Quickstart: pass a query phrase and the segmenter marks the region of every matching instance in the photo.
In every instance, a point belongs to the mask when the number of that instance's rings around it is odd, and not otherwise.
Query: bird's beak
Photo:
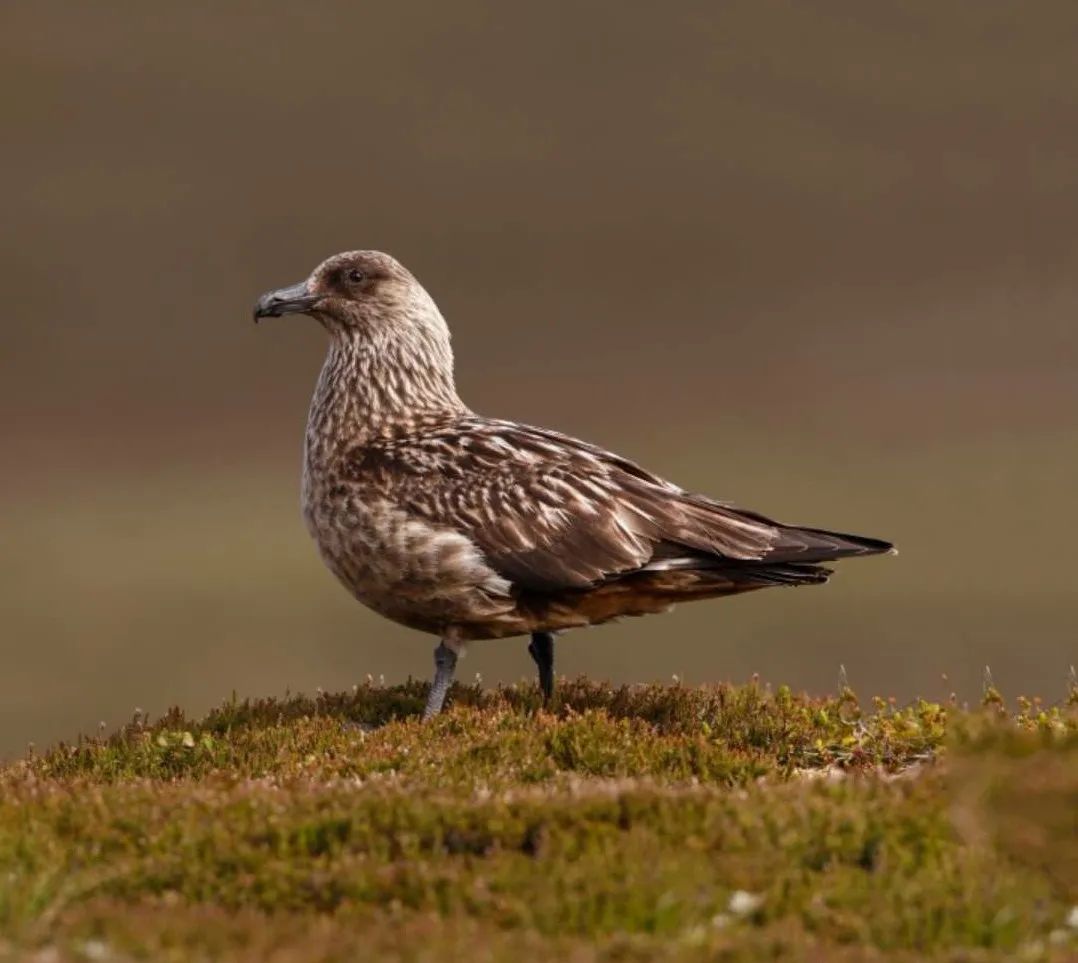
[[[268,292],[259,298],[254,308],[253,315],[256,324],[262,317],[276,317],[288,314],[306,313],[324,296],[310,293],[306,280],[294,285]]]

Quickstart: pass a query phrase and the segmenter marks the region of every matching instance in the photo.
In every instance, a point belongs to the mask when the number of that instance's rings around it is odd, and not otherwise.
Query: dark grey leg
[[[423,715],[424,720],[430,719],[441,711],[449,688],[452,683],[457,662],[457,653],[442,641],[434,651],[435,673],[428,699]]]
[[[534,632],[528,650],[538,667],[539,684],[544,696],[544,702],[549,702],[553,695],[554,681],[553,669],[554,661],[554,634],[550,632]]]

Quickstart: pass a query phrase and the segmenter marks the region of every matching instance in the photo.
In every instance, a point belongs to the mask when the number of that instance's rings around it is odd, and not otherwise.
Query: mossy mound
[[[199,721],[174,710],[153,724],[139,717],[110,737],[63,745],[0,769],[0,957],[45,954],[41,959],[430,960],[900,960],[1066,960],[1078,951],[1078,698],[1047,708],[1026,699],[1010,712],[993,689],[974,711],[931,703],[863,708],[851,690],[820,700],[756,686],[614,688],[581,680],[563,684],[554,712],[541,711],[535,687],[454,688],[451,710],[428,725],[416,720],[426,686],[361,686],[346,694],[228,703]]]

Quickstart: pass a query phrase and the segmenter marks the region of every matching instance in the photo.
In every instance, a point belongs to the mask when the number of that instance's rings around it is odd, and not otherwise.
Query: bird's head
[[[423,314],[438,313],[429,297],[410,272],[391,256],[377,251],[351,251],[332,256],[316,267],[307,279],[296,284],[270,291],[258,299],[254,309],[254,319],[292,314],[307,314],[318,320],[333,334],[344,336],[352,334],[372,333],[403,322],[424,322]]]
[[[389,255],[374,251],[353,251],[331,256],[316,268],[305,281],[265,293],[254,306],[254,320],[288,314],[307,314],[319,321],[331,336],[330,353],[322,374],[342,380],[348,394],[362,393],[369,411],[395,412],[400,419],[422,411],[455,412],[466,410],[455,391],[449,330],[435,303],[411,273]]]

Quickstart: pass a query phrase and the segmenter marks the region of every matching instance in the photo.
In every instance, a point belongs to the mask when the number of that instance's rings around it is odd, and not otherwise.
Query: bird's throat
[[[425,428],[450,422],[469,411],[456,393],[453,379],[452,356],[447,345],[424,343],[421,335],[413,339],[396,339],[386,344],[378,344],[365,339],[333,339],[318,381],[310,410],[307,429],[308,462],[314,448],[323,451],[327,446],[352,448],[377,440],[410,435]]]

